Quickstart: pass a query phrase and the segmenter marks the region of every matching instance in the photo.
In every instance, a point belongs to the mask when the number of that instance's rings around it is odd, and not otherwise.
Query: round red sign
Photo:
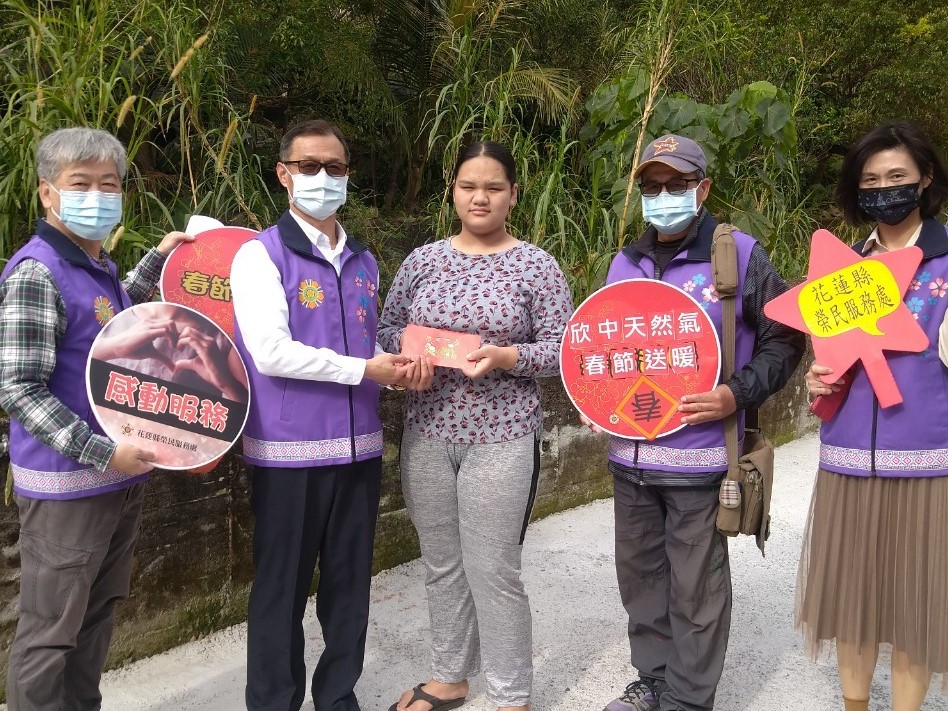
[[[630,279],[610,284],[591,295],[579,306],[567,324],[561,346],[560,371],[566,390],[574,406],[594,423],[608,433],[627,438],[652,440],[684,427],[678,408],[683,395],[710,391],[717,385],[721,359],[718,335],[711,320],[700,304],[684,291],[664,282],[646,279]]]
[[[216,323],[232,338],[234,334],[234,316],[230,288],[230,272],[234,257],[242,244],[257,236],[258,231],[239,227],[222,227],[200,232],[194,241],[182,243],[169,255],[163,268],[160,283],[162,300],[191,307],[207,316]]]

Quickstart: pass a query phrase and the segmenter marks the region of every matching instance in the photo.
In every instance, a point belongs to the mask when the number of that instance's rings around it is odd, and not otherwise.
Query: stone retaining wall
[[[252,576],[251,551],[252,519],[248,505],[248,475],[239,457],[230,455],[210,474],[199,476],[156,471],[147,492],[142,533],[138,543],[130,599],[120,606],[109,663],[112,667],[158,652],[245,619],[247,594]],[[611,495],[611,478],[605,467],[605,440],[582,427],[558,380],[552,379],[543,383],[544,424],[541,479],[533,518],[538,518]],[[381,508],[375,550],[376,572],[418,557],[418,541],[404,506],[398,472],[401,394],[385,392],[382,403],[386,440]],[[5,679],[8,652],[15,627],[19,569],[17,515],[14,505],[0,507],[0,679]],[[762,426],[777,444],[793,439],[816,425],[807,414],[801,368],[792,382],[761,411]],[[7,471],[4,457],[0,471]]]

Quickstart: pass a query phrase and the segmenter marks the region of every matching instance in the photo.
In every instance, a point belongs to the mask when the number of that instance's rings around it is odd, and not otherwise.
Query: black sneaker
[[[605,707],[604,711],[658,711],[660,707],[659,700],[661,694],[664,689],[664,681],[647,677],[642,677],[628,685],[622,695],[612,701]]]

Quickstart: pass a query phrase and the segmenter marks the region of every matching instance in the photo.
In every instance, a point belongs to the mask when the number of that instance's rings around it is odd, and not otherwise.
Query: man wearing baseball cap
[[[805,345],[802,335],[763,316],[764,303],[787,290],[762,246],[752,237],[735,230],[739,272],[734,376],[711,391],[682,397],[685,427],[652,442],[610,437],[609,468],[614,475],[616,563],[620,594],[627,613],[632,664],[640,674],[604,711],[701,711],[712,709],[725,658],[731,614],[731,585],[726,540],[715,528],[720,483],[728,467],[723,420],[736,410],[755,409],[786,383],[801,358]],[[705,153],[695,141],[679,135],[665,135],[649,143],[633,173],[641,192],[643,218],[649,225],[643,234],[613,259],[606,283],[633,278],[659,279],[689,292],[702,305],[722,336],[722,308],[714,287],[710,251],[717,222],[704,206],[711,188]]]

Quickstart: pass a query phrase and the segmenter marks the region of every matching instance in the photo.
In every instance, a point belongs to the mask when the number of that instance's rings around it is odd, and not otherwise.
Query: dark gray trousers
[[[21,573],[18,623],[10,654],[7,688],[8,711],[99,711],[101,704],[99,682],[111,639],[116,602],[128,597],[134,547],[140,527],[144,486],[143,482],[125,489],[73,500],[40,500],[16,496],[21,527],[19,540]]]
[[[722,674],[729,633],[731,610],[731,582],[726,540],[715,528],[718,487],[674,487],[639,485],[614,476],[615,504],[616,566],[621,599],[629,617],[628,629],[632,664],[644,676],[664,680],[669,689],[661,695],[662,711],[705,711],[713,708],[716,688]]]

